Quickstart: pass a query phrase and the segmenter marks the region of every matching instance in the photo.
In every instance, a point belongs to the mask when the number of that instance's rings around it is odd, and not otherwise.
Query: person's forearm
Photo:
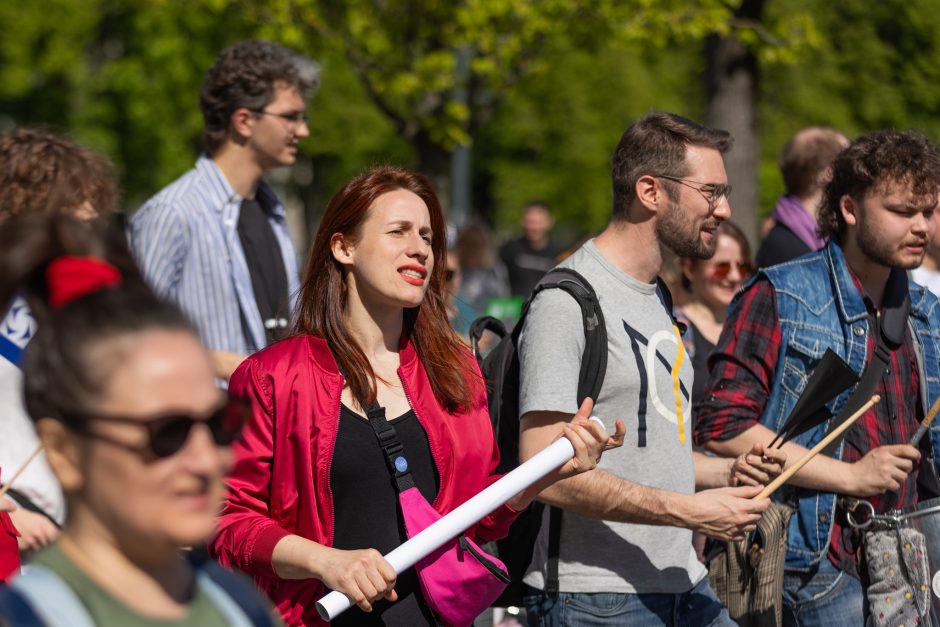
[[[822,454],[815,457],[790,479],[788,483],[805,488],[829,492],[847,494],[853,491],[851,483],[851,465]],[[733,438],[725,440],[712,440],[704,444],[706,449],[722,456],[733,457],[748,453],[755,442],[768,445],[777,434],[761,424],[756,424]],[[784,468],[788,468],[801,459],[809,452],[805,447],[792,442],[788,442],[781,447],[788,457]]]
[[[222,351],[211,351],[210,354],[215,374],[218,378],[228,381],[237,368],[246,358],[246,356],[234,353]]]
[[[538,497],[539,501],[591,518],[610,521],[685,527],[688,519],[689,496],[678,493],[662,490],[634,483],[600,469],[595,469],[589,472],[560,481],[542,491]]]
[[[330,548],[297,535],[287,535],[277,542],[274,548],[271,559],[273,568],[278,577],[282,579],[323,579],[322,567],[323,557]]]
[[[726,487],[731,485],[731,469],[734,462],[734,457],[723,457],[708,455],[694,450],[693,455],[695,474],[695,486],[697,491],[707,489]]]

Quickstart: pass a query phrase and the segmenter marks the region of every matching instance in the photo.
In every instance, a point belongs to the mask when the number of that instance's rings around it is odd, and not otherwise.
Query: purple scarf
[[[814,217],[810,215],[796,197],[791,195],[786,195],[779,198],[773,213],[773,218],[787,227],[813,251],[820,250],[826,241],[818,237],[817,232],[818,225]]]

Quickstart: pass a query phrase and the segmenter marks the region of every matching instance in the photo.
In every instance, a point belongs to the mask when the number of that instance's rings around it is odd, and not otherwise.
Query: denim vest
[[[781,337],[780,349],[770,396],[760,423],[778,433],[804,388],[810,374],[829,347],[861,375],[866,364],[869,323],[867,310],[850,274],[841,248],[833,241],[822,249],[786,263],[760,270],[773,285]],[[774,499],[798,504],[798,510],[789,521],[786,566],[788,570],[808,570],[826,554],[830,543],[836,498],[834,494],[788,486],[775,495]],[[911,313],[908,321],[918,362],[920,400],[925,414],[932,401],[940,395],[940,311],[937,298],[920,285],[909,282]],[[795,438],[796,442],[810,449],[823,438],[829,426],[827,422]],[[934,460],[940,460],[940,423],[929,432]],[[833,415],[837,415],[851,394],[854,387],[828,404]],[[836,459],[841,459],[843,447],[840,443],[834,455]]]

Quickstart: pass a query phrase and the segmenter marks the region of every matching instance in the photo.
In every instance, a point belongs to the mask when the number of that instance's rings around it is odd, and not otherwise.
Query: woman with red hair
[[[426,603],[413,568],[397,576],[382,556],[406,540],[396,494],[383,451],[366,415],[372,407],[382,408],[408,454],[408,468],[420,492],[437,511],[444,515],[493,482],[498,453],[486,408],[484,382],[471,355],[449,325],[445,303],[445,218],[429,181],[420,174],[393,167],[378,167],[351,180],[329,202],[316,235],[302,284],[293,336],[249,357],[231,377],[231,391],[251,399],[253,415],[235,449],[237,463],[228,481],[230,492],[212,549],[220,560],[253,575],[291,625],[320,624],[314,603],[328,588],[343,592],[359,606],[340,616],[333,624],[435,625],[439,622]],[[576,449],[576,458],[481,521],[465,535],[479,543],[499,538],[540,489],[560,479],[594,467],[602,450],[617,443],[588,421],[589,402],[565,433]]]

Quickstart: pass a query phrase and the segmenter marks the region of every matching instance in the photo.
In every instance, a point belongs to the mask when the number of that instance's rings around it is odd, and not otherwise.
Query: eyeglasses
[[[725,261],[715,263],[712,267],[710,276],[714,280],[723,280],[729,276],[733,265],[732,262]],[[737,269],[740,276],[744,279],[748,278],[753,272],[754,268],[749,262],[736,262]]]
[[[279,113],[260,110],[249,110],[259,115],[269,115],[281,118],[289,122],[291,126],[295,127],[301,124],[308,125],[309,123],[309,118],[305,112],[295,112]]]
[[[729,184],[724,184],[704,183],[667,175],[656,175],[657,178],[661,178],[673,181],[696,190],[700,193],[707,202],[710,210],[713,209],[720,203],[721,199],[729,197],[732,191],[732,186]]]
[[[238,438],[249,412],[248,403],[239,399],[230,399],[206,418],[196,418],[188,414],[167,414],[149,419],[103,415],[99,413],[87,414],[76,412],[60,412],[70,426],[80,431],[87,437],[102,440],[138,453],[149,454],[157,458],[166,458],[178,453],[186,443],[193,427],[198,424],[203,424],[208,428],[215,444],[219,446],[230,446]],[[95,421],[132,424],[145,428],[149,436],[147,443],[139,447],[88,429],[87,423]]]

